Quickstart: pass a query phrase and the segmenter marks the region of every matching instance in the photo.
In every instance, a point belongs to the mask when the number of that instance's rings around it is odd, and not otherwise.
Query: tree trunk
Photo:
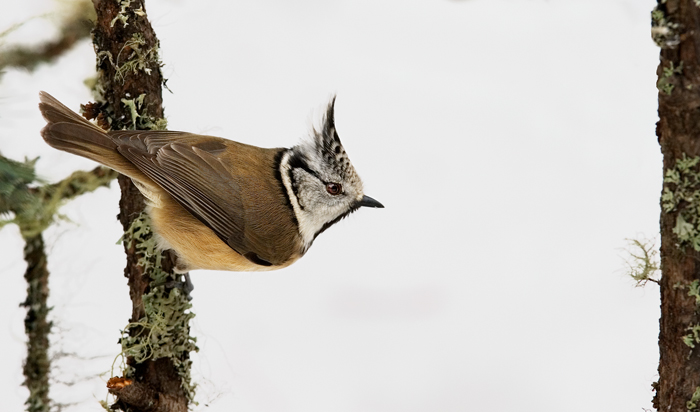
[[[700,9],[694,0],[660,0],[652,13],[652,37],[661,48],[659,65],[657,70],[659,95],[657,134],[663,157],[664,181],[660,222],[661,238],[661,260],[662,276],[660,280],[661,308],[659,343],[660,352],[659,379],[655,387],[654,407],[659,411],[685,412],[698,410],[700,403],[700,327],[698,282],[700,278],[700,72]]]
[[[119,182],[122,192],[119,218],[125,230],[125,249],[127,256],[125,275],[128,279],[132,304],[132,315],[121,341],[127,365],[122,377],[113,377],[108,383],[109,391],[117,397],[117,402],[111,407],[127,411],[186,411],[194,395],[194,388],[189,379],[189,351],[196,350],[194,339],[189,336],[190,305],[181,285],[182,276],[173,274],[173,256],[168,253],[160,255],[154,249],[154,241],[147,221],[142,214],[145,206],[144,199],[129,178],[120,175]],[[93,0],[97,15],[93,37],[98,65],[98,104],[89,107],[91,113],[99,112],[98,122],[110,124],[112,129],[143,129],[164,128],[161,91],[163,82],[158,55],[159,43],[145,13],[145,1],[123,2],[115,0]],[[155,341],[159,335],[163,340]]]

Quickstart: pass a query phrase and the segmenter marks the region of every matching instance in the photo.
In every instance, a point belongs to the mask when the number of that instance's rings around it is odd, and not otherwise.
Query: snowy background
[[[651,407],[651,383],[657,379],[658,289],[653,283],[640,290],[623,274],[625,238],[657,235],[662,161],[655,134],[657,49],[648,33],[654,0],[235,0],[149,0],[146,7],[162,46],[161,55],[171,93],[163,93],[170,129],[213,134],[265,147],[292,146],[307,132],[312,116],[335,93],[338,132],[369,193],[387,208],[360,210],[319,237],[307,255],[289,269],[261,274],[194,271],[194,332],[201,350],[194,357],[194,374],[199,386],[197,411],[283,412],[348,411],[437,411],[638,412]],[[111,363],[119,349],[116,341],[130,314],[122,247],[115,244],[121,233],[117,219],[119,190],[116,184],[73,201],[61,210],[73,221],[54,226],[46,233],[50,256],[52,316],[57,325],[53,348],[75,355],[56,361],[56,380],[77,382],[74,386],[54,385],[51,396],[59,402],[78,402],[70,411],[97,411]],[[44,124],[37,109],[38,90],[48,91],[74,109],[91,98],[82,82],[94,72],[94,52],[85,40],[51,67],[43,66],[33,74],[8,70],[0,84],[0,151],[10,158],[39,157],[38,172],[53,182],[94,163],[48,148],[37,133]],[[20,411],[27,394],[22,382],[24,296],[22,243],[16,226],[0,230],[3,297],[0,301],[0,398],[6,411]],[[58,7],[54,1],[30,0],[3,7],[0,30]],[[6,40],[32,44],[57,33],[50,18],[32,20]]]

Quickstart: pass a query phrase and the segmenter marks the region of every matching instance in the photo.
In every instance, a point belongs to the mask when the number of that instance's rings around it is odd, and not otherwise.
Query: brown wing
[[[219,238],[240,254],[257,264],[266,265],[285,263],[278,257],[263,248],[256,247],[256,242],[249,242],[246,238],[246,214],[238,177],[233,175],[217,156],[225,151],[227,147],[225,139],[177,132],[112,132],[109,137],[117,144],[117,150],[140,170],[164,189],[186,209],[216,233]]]

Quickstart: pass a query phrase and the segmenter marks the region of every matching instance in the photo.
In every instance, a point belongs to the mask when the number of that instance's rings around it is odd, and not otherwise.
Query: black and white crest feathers
[[[314,145],[302,144],[295,147],[295,152],[302,157],[316,157],[320,160],[333,172],[344,180],[354,182],[359,180],[346,152],[342,144],[336,129],[334,112],[336,99],[334,95],[328,104],[319,129],[313,127],[311,139]],[[316,156],[309,156],[312,150]]]
[[[362,183],[349,159],[337,133],[334,114],[335,96],[328,104],[319,125],[311,130],[309,136],[284,154],[280,160],[280,176],[287,191],[288,197],[293,207],[303,241],[306,247],[310,246],[316,236],[328,227],[359,207],[359,203],[363,197]],[[330,194],[327,190],[327,185],[333,183],[342,187],[342,193]]]

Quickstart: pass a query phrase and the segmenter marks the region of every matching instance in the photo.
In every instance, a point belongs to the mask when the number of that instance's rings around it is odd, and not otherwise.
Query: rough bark
[[[687,339],[692,327],[700,323],[697,300],[692,295],[691,285],[700,278],[700,252],[688,240],[684,240],[678,231],[679,217],[693,205],[685,197],[672,209],[662,199],[662,211],[660,219],[661,235],[661,260],[662,276],[660,280],[661,308],[659,343],[660,352],[659,375],[654,402],[656,410],[681,412],[697,410],[697,403],[692,401],[700,382],[700,346]],[[691,159],[700,155],[700,9],[693,0],[660,0],[652,15],[652,31],[655,41],[661,46],[660,63],[657,70],[659,94],[659,118],[656,131],[663,156],[664,180],[664,192],[678,190],[679,186],[669,181],[669,172],[677,171],[679,159]],[[699,181],[691,184],[693,191],[687,195],[696,195],[700,188]],[[698,172],[696,166],[690,173],[694,175]],[[692,224],[698,228],[697,221]]]
[[[144,1],[121,2],[114,0],[93,0],[97,15],[93,38],[98,64],[98,98],[101,121],[108,119],[112,129],[140,129],[161,127],[163,115],[161,86],[163,82],[158,57],[158,41],[146,15]],[[149,359],[139,359],[134,355],[128,355],[127,364],[130,368],[123,378],[113,378],[108,385],[109,391],[117,397],[117,402],[111,408],[127,411],[186,411],[192,395],[191,389],[186,393],[183,387],[190,387],[189,377],[183,378],[181,365],[189,363],[188,351],[180,352],[172,357],[159,357],[152,348],[138,355]],[[132,304],[132,315],[127,329],[129,338],[121,342],[136,342],[143,347],[149,315],[144,304],[146,294],[152,300],[154,284],[147,270],[138,263],[143,256],[136,241],[124,242],[127,259],[125,275],[128,279]],[[129,178],[120,175],[118,179],[122,193],[119,217],[126,233],[132,230],[132,223],[144,212],[145,200]],[[167,252],[162,260],[162,269],[172,274],[173,256]],[[159,296],[170,296],[172,287],[172,282],[162,289]],[[181,330],[188,333],[189,327],[185,323]],[[173,274],[172,279],[180,279]]]
[[[97,16],[96,25],[93,31],[93,41],[98,61],[98,73],[100,85],[103,89],[104,109],[108,111],[112,122],[112,129],[130,129],[139,128],[133,121],[131,109],[122,100],[137,99],[140,95],[145,95],[142,105],[142,115],[158,119],[163,118],[162,99],[162,86],[163,80],[157,55],[159,43],[145,13],[145,1],[132,1],[126,6],[116,0],[93,0]]]
[[[132,311],[131,322],[136,322],[145,316],[142,299],[143,294],[148,287],[150,280],[144,272],[142,267],[138,265],[138,261],[139,257],[136,252],[135,243],[129,245],[126,241],[124,244],[127,260],[125,271],[125,277],[129,278],[130,296],[132,303]],[[127,231],[132,222],[145,208],[145,203],[143,197],[130,179],[123,175],[119,175],[118,180],[122,195],[119,203],[120,211],[118,218],[125,231]]]

